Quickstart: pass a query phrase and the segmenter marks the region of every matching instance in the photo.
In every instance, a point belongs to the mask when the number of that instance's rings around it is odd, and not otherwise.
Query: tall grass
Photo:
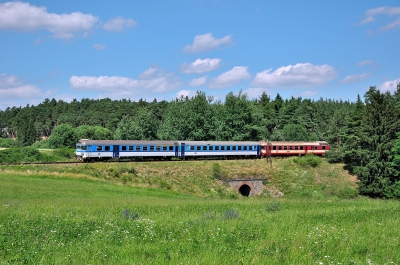
[[[57,264],[286,264],[398,264],[400,260],[400,235],[398,214],[400,210],[400,204],[395,201],[387,201],[363,199],[344,200],[336,197],[319,198],[299,196],[278,198],[260,197],[235,199],[206,199],[180,194],[172,191],[149,188],[136,188],[125,185],[79,178],[36,174],[9,173],[1,171],[0,179],[0,263]]]

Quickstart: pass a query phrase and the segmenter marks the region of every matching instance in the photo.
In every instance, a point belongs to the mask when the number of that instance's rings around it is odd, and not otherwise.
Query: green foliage
[[[346,184],[343,188],[339,189],[338,196],[339,198],[346,199],[353,199],[358,197],[358,190],[353,187],[352,187],[348,184]]]
[[[310,153],[309,153],[304,156],[299,156],[293,159],[294,162],[303,167],[318,167],[321,163],[322,162],[321,158]]]
[[[47,139],[43,139],[39,141],[37,141],[31,145],[33,147],[37,149],[49,149],[51,148],[49,142],[49,140]]]
[[[10,138],[0,138],[0,148],[5,148],[16,147],[20,147],[22,146],[21,143]]]
[[[70,148],[74,148],[78,139],[77,135],[74,128],[70,125],[66,124],[62,124],[60,125],[55,127],[52,132],[51,136],[49,138],[49,144],[51,148],[61,148],[65,147]]]
[[[394,155],[392,150],[395,145],[396,135],[399,126],[398,121],[400,114],[393,106],[396,102],[389,92],[383,93],[374,87],[371,87],[365,95],[366,106],[362,122],[362,130],[363,136],[360,142],[362,149],[359,156],[360,164],[351,168],[359,177],[359,189],[361,194],[377,197],[387,197],[392,189],[391,187],[399,177],[395,177],[395,171],[393,164]]]
[[[31,114],[26,110],[21,112],[20,112],[16,119],[18,129],[17,134],[17,138],[20,143],[24,146],[29,146],[35,142],[36,138],[36,133],[33,120]]]
[[[149,108],[141,108],[137,113],[135,117],[131,117],[127,116],[123,117],[121,121],[118,123],[118,127],[115,133],[114,138],[120,140],[153,140],[157,139],[157,134],[158,122],[153,114]]]
[[[282,137],[284,141],[307,141],[308,139],[307,131],[306,130],[302,125],[296,124],[286,124],[281,131]]]
[[[23,148],[11,148],[4,150],[0,151],[0,163],[7,163],[26,162],[37,162],[42,160],[43,159],[43,155],[36,149],[32,147],[25,147]]]
[[[325,157],[329,163],[342,163],[343,161],[343,154],[338,148],[334,148],[325,153]]]
[[[75,149],[61,148],[57,149],[56,148],[53,152],[53,155],[63,158],[65,158],[70,159],[75,157]]]

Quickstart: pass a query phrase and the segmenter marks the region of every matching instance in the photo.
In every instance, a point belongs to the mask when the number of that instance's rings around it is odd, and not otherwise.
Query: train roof
[[[325,141],[312,141],[308,142],[298,141],[268,141],[270,142],[264,141],[260,141],[261,146],[266,146],[268,143],[274,146],[274,145],[278,146],[279,145],[290,145],[294,146],[299,145],[297,146],[306,145],[330,145]]]
[[[181,145],[183,143],[186,145],[211,145],[215,146],[234,145],[242,145],[251,146],[258,145],[261,143],[257,141],[180,141]]]
[[[151,145],[166,146],[179,145],[179,142],[175,141],[161,141],[157,140],[153,141],[139,140],[94,140],[82,139],[80,140],[79,140],[78,144],[87,145],[147,145]]]

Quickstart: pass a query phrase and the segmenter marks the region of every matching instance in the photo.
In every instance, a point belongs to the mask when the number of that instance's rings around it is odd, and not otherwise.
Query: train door
[[[185,157],[185,143],[181,143],[181,147],[180,145],[181,149],[181,159],[184,159]]]
[[[119,158],[120,154],[119,153],[119,145],[113,145],[113,158]]]
[[[172,148],[174,148],[175,154],[175,158],[178,158],[179,154],[179,147],[180,146],[176,145]]]

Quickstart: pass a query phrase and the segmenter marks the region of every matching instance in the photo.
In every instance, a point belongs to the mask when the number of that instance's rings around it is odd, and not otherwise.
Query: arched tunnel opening
[[[248,196],[250,195],[251,189],[249,185],[245,184],[243,184],[239,189],[239,193],[243,196],[249,197]]]

